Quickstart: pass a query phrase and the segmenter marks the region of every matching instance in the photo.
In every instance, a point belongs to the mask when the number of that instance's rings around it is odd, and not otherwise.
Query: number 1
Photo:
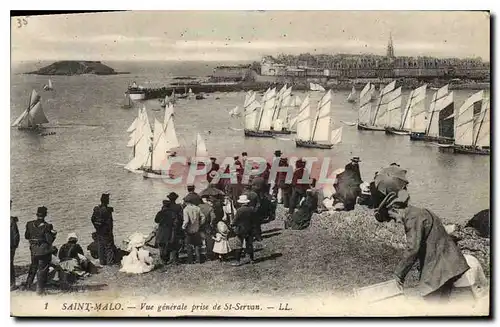
[[[45,306],[45,310],[49,309],[48,308],[48,304],[46,301]]]

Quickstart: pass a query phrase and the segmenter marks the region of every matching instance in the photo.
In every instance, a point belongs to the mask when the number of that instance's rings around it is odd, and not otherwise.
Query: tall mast
[[[413,97],[414,99],[414,94],[412,91],[410,99],[408,100],[409,104],[408,106],[408,110],[405,110],[404,116],[401,124],[401,128],[403,128],[407,118],[410,107],[411,108]],[[426,133],[427,135],[427,132]]]

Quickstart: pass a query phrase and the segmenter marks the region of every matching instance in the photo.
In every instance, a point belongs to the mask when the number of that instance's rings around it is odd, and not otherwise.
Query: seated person
[[[140,274],[148,272],[154,269],[153,259],[150,254],[150,252],[144,249],[146,237],[140,233],[135,233],[128,239],[128,244],[127,251],[129,251],[128,255],[124,256],[121,262],[122,268],[118,271],[122,272],[134,274]]]
[[[92,236],[93,241],[87,247],[87,249],[90,253],[92,258],[97,259],[98,259],[98,250],[97,237],[97,233],[93,231]]]

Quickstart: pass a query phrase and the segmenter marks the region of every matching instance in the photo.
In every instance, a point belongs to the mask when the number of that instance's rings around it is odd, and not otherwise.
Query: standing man
[[[186,206],[183,211],[183,223],[182,228],[185,232],[186,236],[185,244],[186,243],[188,258],[188,262],[189,264],[193,263],[193,247],[195,254],[197,263],[201,263],[201,242],[200,227],[205,223],[205,217],[198,206],[193,203],[193,198],[188,198],[185,202]]]
[[[205,241],[206,249],[206,255],[207,259],[213,259],[213,249],[214,241],[212,237],[215,237],[216,225],[216,216],[214,211],[212,202],[210,200],[210,196],[206,194],[202,196],[203,203],[199,205],[200,210],[205,217],[205,222],[200,228],[201,238]]]
[[[213,179],[218,172],[220,168],[220,165],[215,161],[218,160],[214,157],[210,157],[211,162],[211,166],[209,171],[207,172],[207,176],[206,176],[208,183],[211,183]]]
[[[252,264],[254,260],[253,239],[254,237],[253,233],[255,224],[260,224],[260,222],[256,221],[256,211],[250,206],[251,200],[244,194],[239,197],[238,202],[240,205],[236,212],[235,217],[231,225],[237,237],[238,243],[238,249],[236,253],[236,262],[232,263],[233,266],[239,266],[241,263],[241,259],[245,251],[249,254],[251,262]],[[243,247],[243,241],[245,244],[245,249]]]
[[[163,205],[160,211],[156,214],[155,221],[158,225],[157,236],[157,243],[159,244],[160,252],[160,257],[162,261],[165,265],[171,263],[177,263],[177,258],[176,254],[177,250],[176,237],[177,214],[172,208],[172,203],[170,199],[165,199],[167,200],[163,200]]]
[[[47,215],[47,208],[44,206],[38,207],[36,215],[38,219],[30,221],[26,224],[25,238],[30,242],[31,261],[26,282],[26,288],[31,289],[36,273],[37,280],[36,292],[40,295],[44,294],[48,275],[49,265],[51,261],[53,243],[56,236],[56,231],[54,230],[52,225],[45,222],[45,218]]]
[[[110,200],[108,192],[101,195],[101,205],[94,207],[94,208],[91,220],[97,234],[98,252],[99,261],[101,265],[113,265],[115,262],[115,249],[113,233],[113,218],[112,216],[113,208],[108,206]]]
[[[20,236],[17,223],[18,221],[18,217],[11,216],[10,219],[10,285],[11,291],[12,291],[18,288],[15,284],[15,274],[14,261],[16,249],[18,248],[20,240]],[[12,200],[10,200],[10,209],[12,209]]]
[[[195,186],[193,185],[188,185],[187,188],[188,194],[184,197],[183,201],[185,202],[189,202],[197,206],[201,204],[202,202],[201,198],[195,191]]]
[[[307,183],[303,183],[299,181],[304,177],[305,169],[306,162],[300,158],[296,163],[296,168],[293,175],[292,184],[292,195],[289,206],[289,215],[292,215],[295,209],[298,205],[301,199],[306,196],[306,190],[311,186]]]

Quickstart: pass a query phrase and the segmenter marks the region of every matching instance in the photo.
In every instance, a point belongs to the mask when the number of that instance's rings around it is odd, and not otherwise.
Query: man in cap
[[[213,259],[213,249],[214,241],[212,237],[215,237],[216,227],[217,221],[214,209],[213,204],[210,200],[210,196],[208,194],[204,194],[201,198],[202,198],[203,203],[198,206],[205,217],[205,222],[200,228],[201,239],[205,241],[206,249],[206,255],[207,259]]]
[[[183,200],[185,203],[188,202],[192,203],[197,206],[201,204],[202,202],[201,198],[195,191],[195,186],[191,184],[192,185],[188,185],[187,188],[188,194],[185,196]]]
[[[46,207],[42,206],[43,207],[38,207],[36,215],[37,219],[29,222],[26,225],[25,238],[30,242],[31,260],[31,264],[29,268],[28,275],[26,282],[26,288],[31,289],[36,273],[37,279],[37,285],[36,290],[38,294],[43,294],[45,291],[45,286],[47,281],[49,266],[51,260],[53,243],[56,236],[56,232],[51,224],[47,223],[45,220],[48,211]]]
[[[103,193],[100,200],[101,204],[94,207],[91,221],[96,231],[97,237],[98,251],[99,261],[101,265],[111,265],[115,264],[115,248],[113,232],[113,218],[112,216],[113,208],[109,206],[110,197],[110,193]]]
[[[231,265],[238,266],[241,264],[241,259],[245,251],[249,254],[251,262],[254,263],[254,256],[253,243],[255,227],[254,226],[258,224],[260,227],[260,223],[257,218],[255,210],[251,206],[251,201],[245,193],[238,198],[239,207],[236,212],[233,222],[231,224],[233,230],[237,238],[236,261]],[[245,250],[243,247],[243,243],[245,243]]]
[[[419,292],[425,299],[442,301],[449,298],[454,282],[460,278],[469,268],[466,259],[451,237],[447,233],[440,219],[430,210],[418,208],[408,204],[410,197],[406,189],[406,182],[405,172],[396,167],[397,170],[383,170],[377,175],[376,190],[383,198],[375,212],[375,218],[380,222],[394,220],[404,226],[408,246],[402,259],[396,268],[394,274],[396,281],[400,287],[403,287],[406,276],[418,259],[419,262],[420,278],[418,288]]]
[[[16,277],[15,279],[15,274],[14,261],[16,249],[18,248],[20,240],[20,236],[17,223],[18,223],[18,217],[10,216],[10,283],[11,291],[17,288],[15,283]],[[12,200],[10,200],[10,209],[12,209]]]
[[[185,233],[185,242],[187,249],[188,259],[188,263],[193,263],[193,247],[195,254],[197,263],[201,263],[201,247],[202,243],[200,231],[200,227],[205,223],[205,217],[198,205],[194,204],[193,201],[194,198],[188,198],[185,202],[186,206],[183,210],[183,221],[182,228]]]

